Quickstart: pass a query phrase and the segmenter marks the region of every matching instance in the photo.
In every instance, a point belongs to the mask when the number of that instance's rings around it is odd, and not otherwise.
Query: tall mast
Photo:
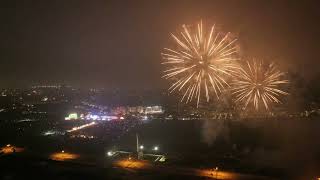
[[[138,154],[139,152],[139,140],[138,133],[136,133],[136,148]]]

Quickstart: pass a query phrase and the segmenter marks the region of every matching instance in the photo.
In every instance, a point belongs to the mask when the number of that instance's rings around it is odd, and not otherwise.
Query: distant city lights
[[[164,112],[162,108],[162,106],[148,106],[147,108],[146,106],[145,113],[146,114],[162,114]]]
[[[82,114],[81,113],[79,117],[77,113],[70,113],[66,118],[65,116],[65,120],[80,120],[78,119],[85,120],[102,121],[118,120],[118,119],[122,120],[126,119],[122,116],[118,117],[119,116],[105,115],[101,115],[89,113],[86,115]]]
[[[88,139],[92,139],[96,137],[82,134],[77,134],[79,135],[72,135],[69,137],[73,138],[77,138]]]
[[[94,114],[89,114],[85,116],[80,119],[91,120],[97,120],[108,121],[113,120],[120,119],[119,117],[115,116],[100,115]]]

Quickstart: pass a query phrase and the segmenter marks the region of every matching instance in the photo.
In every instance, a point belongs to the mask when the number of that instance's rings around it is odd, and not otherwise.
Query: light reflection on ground
[[[206,177],[211,177],[217,179],[237,179],[235,175],[232,173],[222,171],[218,171],[206,169],[207,170],[198,170],[198,172],[199,176]]]
[[[76,159],[80,157],[78,154],[76,154],[65,152],[57,152],[59,153],[55,153],[51,154],[49,158],[53,160],[60,161],[65,161],[72,160]]]
[[[3,147],[2,147],[0,152],[4,154],[9,154],[17,152],[21,152],[25,150],[23,149],[25,148],[17,147],[9,144],[7,145]]]
[[[258,176],[246,174],[242,174],[233,172],[229,172],[222,170],[222,171],[217,168],[209,169],[201,169],[185,167],[174,166],[158,165],[153,164],[147,161],[144,161],[132,159],[131,160],[127,159],[122,159],[124,160],[119,160],[114,163],[115,166],[118,167],[126,169],[143,170],[148,170],[155,171],[161,173],[177,174],[181,175],[194,176],[209,178],[223,180],[236,180],[247,179],[266,180],[271,178],[260,176]]]
[[[143,161],[135,160],[123,159],[125,160],[120,160],[115,163],[115,165],[123,168],[128,168],[139,169],[148,167],[149,164],[148,163]]]

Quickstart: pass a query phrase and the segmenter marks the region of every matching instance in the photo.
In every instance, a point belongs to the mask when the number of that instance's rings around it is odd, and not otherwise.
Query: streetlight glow
[[[112,156],[114,154],[110,151],[108,151],[107,154],[108,156]]]
[[[159,147],[157,146],[156,145],[153,149],[154,151],[158,151]]]
[[[144,146],[142,145],[138,148],[143,149],[144,149]]]

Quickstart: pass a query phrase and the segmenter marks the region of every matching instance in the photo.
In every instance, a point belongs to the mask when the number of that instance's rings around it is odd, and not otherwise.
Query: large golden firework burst
[[[237,40],[231,37],[230,33],[224,34],[218,31],[215,25],[209,28],[204,28],[202,21],[195,26],[189,26],[183,25],[179,36],[172,34],[171,35],[176,44],[175,48],[165,48],[162,54],[163,59],[163,63],[166,67],[164,78],[172,80],[173,82],[169,89],[170,93],[177,90],[182,92],[181,102],[185,101],[187,103],[195,99],[198,106],[203,93],[208,103],[213,93],[218,99],[220,94],[227,86],[229,88],[228,79],[238,68],[236,61],[237,61],[237,56],[238,48],[235,43]]]
[[[274,63],[268,64],[258,60],[254,60],[250,61],[247,61],[245,65],[241,67],[236,76],[235,80],[231,83],[232,87],[232,94],[235,95],[235,102],[240,102],[244,104],[244,108],[251,104],[257,111],[260,106],[264,106],[267,111],[271,103],[281,103],[279,98],[284,95],[288,95],[288,93],[280,89],[282,85],[290,82],[287,80],[283,79],[284,73],[278,70],[276,65]]]

